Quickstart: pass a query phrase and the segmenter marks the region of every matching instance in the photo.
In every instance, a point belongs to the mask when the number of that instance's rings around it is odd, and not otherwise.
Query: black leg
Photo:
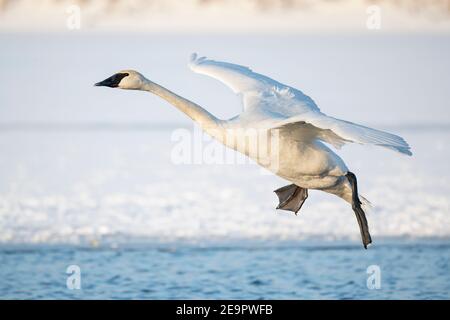
[[[364,212],[361,206],[361,202],[358,195],[357,182],[356,176],[351,172],[347,172],[346,176],[350,183],[352,188],[352,208],[355,213],[359,226],[363,244],[365,249],[367,249],[367,245],[372,242],[366,217]]]

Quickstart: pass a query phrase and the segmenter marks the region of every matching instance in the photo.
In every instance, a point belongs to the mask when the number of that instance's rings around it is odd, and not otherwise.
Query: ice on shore
[[[339,198],[313,191],[299,215],[274,210],[277,203],[273,190],[285,184],[282,179],[262,173],[255,164],[213,165],[176,165],[171,163],[170,152],[173,144],[170,140],[170,130],[139,132],[57,133],[47,132],[34,133],[24,132],[3,133],[0,137],[3,153],[9,156],[1,159],[0,208],[0,243],[96,243],[107,242],[172,241],[183,239],[190,241],[245,239],[281,239],[294,240],[315,238],[326,239],[359,239],[357,223],[350,206]],[[403,133],[414,147],[415,157],[410,158],[380,150],[352,146],[344,149],[343,156],[359,176],[361,192],[371,200],[374,206],[368,217],[374,239],[382,237],[450,237],[448,164],[446,160],[449,151],[445,143],[450,137],[450,132],[425,133],[412,131]],[[436,141],[430,149],[427,144],[430,140]]]

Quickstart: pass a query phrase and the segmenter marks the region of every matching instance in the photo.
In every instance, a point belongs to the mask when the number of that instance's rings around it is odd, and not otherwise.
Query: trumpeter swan
[[[222,82],[242,97],[244,109],[242,113],[232,119],[220,120],[198,105],[147,79],[138,72],[131,70],[121,71],[94,85],[125,89],[148,91],[157,95],[169,102],[196,122],[209,134],[227,146],[247,155],[259,164],[292,183],[274,191],[280,200],[277,209],[289,210],[297,213],[308,196],[308,189],[321,190],[338,196],[350,203],[358,221],[363,244],[365,248],[372,242],[361,200],[367,202],[358,193],[356,176],[350,172],[341,158],[328,147],[326,143],[338,148],[347,143],[371,144],[391,149],[407,155],[411,155],[410,147],[403,138],[398,136],[328,116],[321,112],[313,100],[301,91],[254,72],[246,67],[225,62],[211,60],[192,54],[189,67],[195,72],[213,77]],[[266,139],[258,139],[256,151],[251,152],[255,131],[259,137],[261,132],[265,134]],[[236,140],[253,141],[248,144],[236,142]],[[266,152],[257,151],[263,148]]]

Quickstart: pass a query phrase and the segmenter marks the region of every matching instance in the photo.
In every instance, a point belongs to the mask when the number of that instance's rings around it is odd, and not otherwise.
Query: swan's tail
[[[361,204],[361,205],[363,209],[366,213],[372,211],[373,207],[372,203],[366,198],[360,194],[359,193],[359,197]]]

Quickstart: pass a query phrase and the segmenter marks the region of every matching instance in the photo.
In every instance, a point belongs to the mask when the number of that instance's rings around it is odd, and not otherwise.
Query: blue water
[[[8,246],[0,249],[0,298],[5,299],[210,299],[450,299],[450,274],[449,270],[450,244],[447,240],[427,241],[380,241],[366,251],[358,243],[304,242],[255,242],[200,244],[146,244],[115,248],[96,248],[67,246],[57,247],[18,247]],[[66,269],[69,265],[79,265],[81,272],[81,289],[68,289],[66,283],[67,278]],[[380,289],[369,289],[367,285],[367,268],[372,265],[380,266]]]

